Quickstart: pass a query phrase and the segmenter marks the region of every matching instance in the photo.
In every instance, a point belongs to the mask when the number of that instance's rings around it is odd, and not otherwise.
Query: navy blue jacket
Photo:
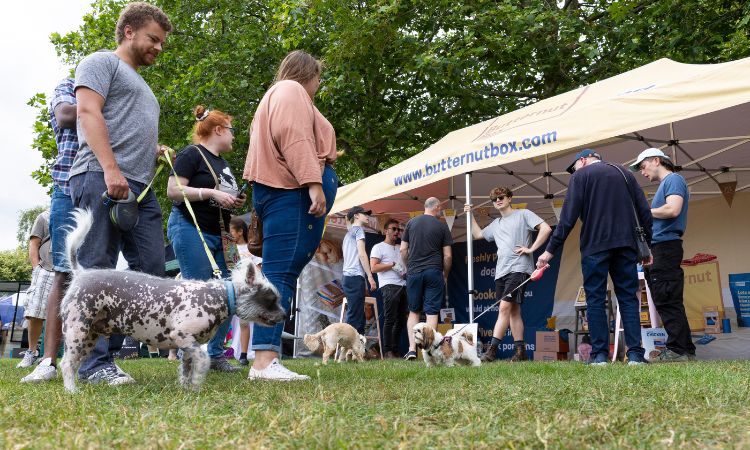
[[[601,251],[622,247],[636,248],[635,227],[636,225],[631,198],[635,200],[635,205],[641,225],[644,229],[646,237],[650,244],[653,219],[645,196],[632,173],[624,166],[618,166],[628,179],[629,189],[622,174],[616,168],[601,162],[588,165],[574,172],[570,179],[559,222],[551,237],[546,250],[555,255],[580,217],[582,224],[580,242],[580,249],[582,258]]]

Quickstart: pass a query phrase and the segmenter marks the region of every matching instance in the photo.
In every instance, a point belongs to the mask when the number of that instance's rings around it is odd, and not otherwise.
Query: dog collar
[[[229,309],[229,313],[230,317],[236,313],[236,305],[235,292],[234,287],[232,282],[228,280],[224,280],[224,283],[227,290],[227,304]]]
[[[442,344],[446,342],[450,345],[452,341],[452,336],[445,336],[436,344],[435,344],[432,350],[435,350],[439,348]]]

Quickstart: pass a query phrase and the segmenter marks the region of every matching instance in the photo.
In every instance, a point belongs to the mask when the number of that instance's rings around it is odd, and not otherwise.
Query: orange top
[[[272,86],[263,97],[255,113],[251,127],[250,142],[243,175],[244,179],[277,188],[291,189],[298,188],[308,183],[321,183],[323,169],[325,164],[334,162],[337,156],[335,131],[330,123],[318,110],[301,84],[291,80],[283,80]]]

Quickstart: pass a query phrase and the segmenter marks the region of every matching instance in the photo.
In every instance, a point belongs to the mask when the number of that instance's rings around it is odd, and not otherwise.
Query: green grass
[[[0,359],[0,448],[19,448],[425,448],[750,448],[750,362],[712,362],[634,367],[617,364],[595,368],[576,363],[495,363],[476,368],[450,368],[426,369],[422,363],[396,361],[317,365],[317,360],[285,360],[289,368],[312,376],[313,381],[292,383],[249,382],[246,370],[235,374],[210,373],[200,393],[182,391],[176,384],[177,363],[161,360],[128,360],[119,364],[139,381],[136,385],[118,387],[82,385],[79,395],[67,395],[60,379],[49,384],[23,385],[17,381],[28,371],[15,369],[16,361]]]

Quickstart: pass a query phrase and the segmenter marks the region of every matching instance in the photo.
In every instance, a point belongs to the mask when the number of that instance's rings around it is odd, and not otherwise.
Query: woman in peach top
[[[253,183],[253,205],[263,224],[263,273],[279,290],[282,304],[288,313],[299,274],[313,256],[321,240],[326,216],[334,201],[338,184],[338,178],[332,166],[336,158],[336,139],[333,127],[314,105],[313,100],[320,83],[321,63],[303,51],[292,51],[281,63],[272,86],[264,95],[255,113],[251,127],[250,142],[243,178]],[[285,381],[310,379],[305,375],[297,374],[284,367],[278,359],[281,351],[281,334],[285,324],[281,323],[272,328],[255,324],[251,347],[256,356],[247,378]]]

